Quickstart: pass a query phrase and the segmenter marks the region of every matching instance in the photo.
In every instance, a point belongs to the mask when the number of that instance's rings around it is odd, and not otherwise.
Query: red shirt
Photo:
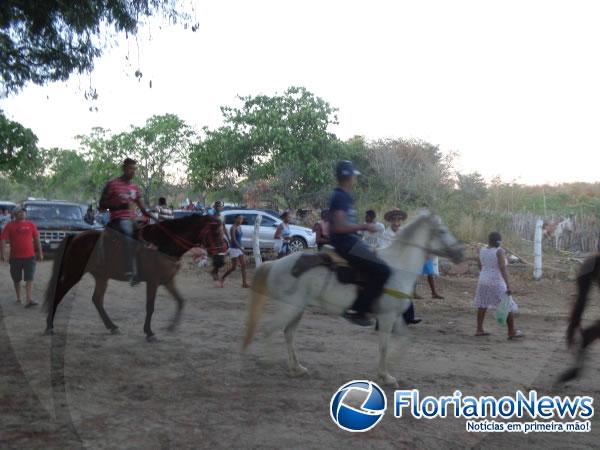
[[[2,232],[1,240],[9,241],[10,245],[10,259],[14,259],[31,258],[35,256],[33,241],[34,238],[39,236],[37,228],[32,222],[25,220],[13,220],[5,225]]]
[[[135,211],[131,208],[131,204],[138,200],[141,196],[139,188],[134,184],[124,180],[121,176],[108,182],[105,188],[104,195],[106,204],[110,210],[110,216],[111,220],[116,219],[135,219]]]

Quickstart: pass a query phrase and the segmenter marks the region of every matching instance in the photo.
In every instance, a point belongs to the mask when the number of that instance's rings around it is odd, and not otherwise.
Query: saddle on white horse
[[[326,267],[336,275],[339,282],[345,284],[356,284],[360,286],[364,281],[361,276],[360,272],[351,267],[346,259],[336,252],[333,247],[325,245],[321,251],[317,253],[303,253],[298,259],[292,268],[291,273],[294,277],[298,278],[308,271],[317,267]]]

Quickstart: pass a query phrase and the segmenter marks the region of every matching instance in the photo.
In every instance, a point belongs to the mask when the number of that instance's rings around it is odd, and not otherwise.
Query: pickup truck
[[[59,246],[61,241],[69,234],[77,234],[83,231],[95,229],[96,228],[84,222],[82,212],[79,204],[75,203],[57,200],[28,200],[21,203],[27,214],[26,219],[34,223],[38,229],[40,236],[40,241],[44,251],[51,251],[56,250]]]

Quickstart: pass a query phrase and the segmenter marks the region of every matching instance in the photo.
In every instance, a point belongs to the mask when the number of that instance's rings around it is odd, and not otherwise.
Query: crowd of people
[[[325,245],[331,246],[357,271],[363,274],[364,280],[352,307],[343,314],[346,319],[360,326],[372,325],[370,314],[374,312],[374,303],[378,299],[391,272],[386,263],[377,256],[377,250],[389,246],[408,217],[405,211],[397,208],[383,214],[386,225],[377,220],[377,213],[372,209],[365,212],[364,223],[359,224],[351,192],[359,174],[350,161],[341,161],[336,168],[337,187],[332,194],[328,209],[321,211],[320,221],[313,226],[319,251]],[[127,157],[123,163],[123,175],[109,181],[104,188],[97,211],[90,205],[83,220],[91,224],[98,222],[123,235],[123,255],[126,265],[126,276],[132,285],[138,284],[135,250],[134,231],[135,223],[139,216],[153,223],[174,219],[172,208],[168,207],[166,198],[160,197],[156,206],[151,210],[146,210],[138,187],[133,182],[138,162]],[[26,219],[26,213],[21,207],[13,210],[14,220],[6,222],[6,211],[0,212],[0,219],[5,222],[0,238],[0,260],[5,261],[5,241],[10,245],[10,273],[14,283],[17,302],[21,302],[21,280],[25,281],[25,307],[38,304],[32,299],[32,286],[35,269],[36,251],[39,260],[44,259],[36,225]],[[501,235],[494,231],[489,237],[489,245],[479,253],[480,276],[474,302],[477,312],[476,336],[486,336],[483,325],[487,309],[498,306],[503,299],[511,294],[505,253],[501,246]],[[238,214],[228,232],[221,216],[223,202],[217,201],[205,212],[221,221],[221,241],[211,249],[212,268],[210,272],[217,286],[223,287],[225,279],[240,266],[243,288],[248,288],[246,260],[242,243],[244,215]],[[282,258],[291,253],[290,243],[291,235],[289,226],[292,219],[290,212],[284,212],[273,236],[277,257]],[[422,272],[429,285],[433,299],[445,299],[436,291],[434,261],[431,256],[426,259]],[[515,328],[513,315],[517,308],[513,301],[507,318],[508,336],[512,339],[523,337],[523,333]],[[408,324],[418,324],[422,319],[415,317],[413,301],[403,317]],[[220,276],[219,271],[224,267],[227,254],[231,261],[230,267]],[[203,206],[190,201],[187,209],[203,210]],[[416,293],[416,284],[412,294],[412,299],[423,299]]]

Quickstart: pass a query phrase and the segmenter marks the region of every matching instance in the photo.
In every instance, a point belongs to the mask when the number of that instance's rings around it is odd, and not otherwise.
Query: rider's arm
[[[353,224],[348,222],[346,212],[342,210],[333,211],[330,220],[332,231],[337,234],[347,234],[356,233],[356,232],[369,229],[368,224]]]
[[[155,217],[146,210],[145,206],[141,197],[139,197],[134,200],[134,201],[144,216],[145,216],[151,219],[155,219]]]

